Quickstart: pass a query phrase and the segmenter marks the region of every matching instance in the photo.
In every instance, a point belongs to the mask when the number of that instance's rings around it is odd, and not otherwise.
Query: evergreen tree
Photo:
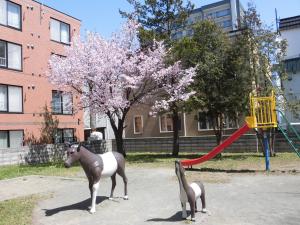
[[[183,39],[174,46],[174,56],[177,60],[181,58],[183,66],[193,66],[198,65],[197,74],[191,87],[196,93],[190,100],[186,106],[189,111],[203,111],[206,115],[207,119],[215,132],[217,145],[221,143],[225,123],[227,118],[231,121],[236,121],[241,114],[243,114],[248,103],[248,94],[251,90],[251,79],[245,67],[242,55],[244,52],[239,50],[236,46],[236,40],[229,40],[229,38],[215,22],[207,20],[200,22],[193,27],[194,33],[193,38],[187,38]]]

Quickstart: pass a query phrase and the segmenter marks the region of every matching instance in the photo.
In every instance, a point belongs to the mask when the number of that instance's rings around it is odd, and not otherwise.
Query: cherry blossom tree
[[[152,108],[155,113],[161,112],[159,113],[172,112],[173,136],[173,145],[172,156],[178,156],[179,152],[179,125],[180,121],[179,118],[180,114],[179,113],[182,108],[184,102],[189,99],[190,96],[194,94],[194,91],[190,91],[186,88],[193,82],[193,78],[196,72],[194,67],[186,70],[183,70],[180,64],[180,62],[176,62],[176,63],[164,69],[164,75],[161,79],[161,91],[159,91],[156,97],[156,100]]]
[[[66,57],[64,58],[53,55],[50,60],[49,80],[61,90],[67,90],[75,94],[80,96],[79,102],[76,106],[78,109],[87,108],[93,113],[103,113],[107,115],[110,121],[116,139],[117,151],[125,155],[123,143],[123,134],[126,116],[131,107],[135,105],[143,102],[150,97],[154,98],[162,93],[168,93],[167,98],[163,99],[156,103],[156,108],[170,103],[175,99],[185,100],[191,94],[186,92],[186,87],[192,81],[191,78],[195,73],[194,69],[182,70],[179,62],[166,67],[165,60],[167,52],[162,42],[155,42],[151,48],[142,51],[137,40],[138,25],[135,21],[129,20],[118,33],[114,34],[109,40],[103,39],[99,34],[93,33],[88,33],[84,41],[77,38],[74,39],[70,47],[66,47]],[[168,82],[171,80],[176,81],[178,85],[176,90],[170,91]]]

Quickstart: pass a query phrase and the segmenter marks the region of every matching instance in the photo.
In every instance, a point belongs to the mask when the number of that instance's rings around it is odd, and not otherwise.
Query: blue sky
[[[103,37],[108,37],[119,28],[123,21],[124,21],[119,14],[118,10],[120,9],[129,11],[131,9],[126,0],[52,0],[39,0],[43,3],[64,12],[82,20],[82,34],[86,30],[99,32]],[[257,7],[263,21],[270,25],[275,23],[275,8],[277,8],[279,17],[282,18],[300,15],[300,0],[253,0]],[[195,5],[197,7],[219,1],[217,0],[191,0]],[[240,0],[244,7],[246,8],[248,0]]]

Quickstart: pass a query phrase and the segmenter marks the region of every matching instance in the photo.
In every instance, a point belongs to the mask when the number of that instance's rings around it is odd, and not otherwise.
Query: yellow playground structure
[[[300,158],[299,146],[296,144],[300,142],[300,136],[296,130],[289,122],[281,111],[276,109],[276,99],[273,91],[270,97],[258,97],[250,94],[250,115],[244,120],[247,122],[229,137],[211,151],[205,155],[199,158],[186,160],[181,161],[182,165],[188,167],[204,162],[214,157],[222,151],[245,133],[251,129],[261,129],[265,130],[269,128],[278,128],[282,133],[296,153]],[[263,141],[265,152],[266,170],[270,170],[269,155],[269,145],[268,141],[267,132],[263,132]],[[277,111],[281,117],[285,122],[283,127],[277,121]],[[293,139],[288,135],[289,131],[292,131],[292,137],[297,139]]]
[[[246,117],[246,121],[249,127],[252,128],[260,128],[265,129],[275,127],[277,127],[276,103],[275,97],[273,91],[271,97],[254,97],[251,93],[250,96],[250,116]]]

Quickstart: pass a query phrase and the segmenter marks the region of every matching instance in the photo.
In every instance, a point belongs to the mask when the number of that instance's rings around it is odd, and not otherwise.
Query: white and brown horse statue
[[[204,185],[200,182],[196,182],[189,184],[188,183],[185,176],[185,170],[182,166],[179,160],[175,160],[175,172],[177,176],[179,182],[180,194],[180,198],[182,209],[182,218],[186,219],[187,217],[186,207],[186,203],[189,202],[191,213],[191,220],[195,222],[195,212],[197,212],[197,199],[201,198],[202,208],[202,212],[206,213],[207,212],[206,207],[205,196],[205,192]]]
[[[127,188],[127,178],[125,174],[125,160],[122,154],[115,152],[109,152],[102,154],[97,155],[91,152],[83,146],[77,144],[75,145],[69,145],[67,151],[67,158],[65,162],[65,167],[69,168],[74,162],[79,161],[88,179],[89,183],[89,187],[91,198],[91,204],[90,213],[95,213],[96,209],[96,199],[98,191],[99,186],[100,178],[105,177],[111,177],[112,183],[110,198],[111,199],[113,198],[113,194],[116,184],[116,174],[118,174],[123,178],[124,184],[124,199],[128,201]]]

